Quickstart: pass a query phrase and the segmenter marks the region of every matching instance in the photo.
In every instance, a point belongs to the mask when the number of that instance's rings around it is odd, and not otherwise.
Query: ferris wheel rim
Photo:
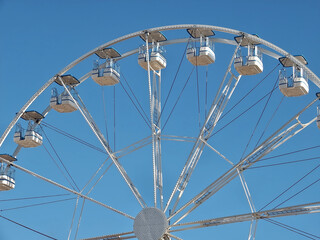
[[[177,30],[192,28],[196,28],[209,29],[213,31],[217,31],[231,34],[236,35],[244,35],[249,38],[274,50],[284,56],[288,58],[293,62],[302,68],[311,76],[311,80],[316,86],[320,88],[320,78],[315,74],[306,66],[302,64],[295,57],[284,50],[271,43],[256,36],[237,30],[229,28],[215,26],[211,25],[191,24],[182,24],[178,25],[170,25],[152,28],[142,30],[125,35],[117,38],[101,45],[97,47],[86,53],[72,62],[56,74],[45,83],[27,102],[19,111],[10,123],[0,138],[0,148],[10,132],[21,116],[35,100],[39,96],[54,82],[57,77],[62,75],[84,60],[92,55],[96,52],[100,50],[126,40],[132,38],[139,36],[148,32],[158,31]]]
[[[48,81],[26,104],[19,112],[16,117],[17,120],[14,123],[14,119],[11,123],[13,127],[23,113],[41,93],[45,90],[54,82],[56,78],[62,75],[67,72],[79,63],[95,53],[97,51],[113,45],[117,43],[143,34],[147,31],[158,31],[169,30],[186,29],[192,26],[192,27],[209,28],[213,30],[218,31],[224,29],[228,29],[224,32],[234,34],[247,34],[242,32],[235,30],[206,25],[173,25],[169,26],[148,29],[140,31],[123,36],[108,42],[90,51],[81,57],[77,59],[71,63]],[[288,54],[287,57],[291,59],[293,62],[297,61],[292,55]],[[6,137],[1,136],[0,141],[0,147],[6,138]],[[267,43],[270,44],[263,39],[257,38],[255,40]],[[255,36],[249,34],[245,36],[256,38]],[[303,65],[302,68],[308,68]],[[10,132],[12,128],[10,128],[8,133]],[[297,62],[298,66],[301,63]],[[283,51],[283,53],[287,53]]]

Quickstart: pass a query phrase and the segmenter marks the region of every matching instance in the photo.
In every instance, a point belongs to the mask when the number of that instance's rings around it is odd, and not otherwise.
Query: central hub
[[[163,236],[166,232],[168,227],[168,222],[164,212],[159,209],[150,207],[151,208],[144,208],[137,216],[134,221],[134,227],[133,225],[134,232],[136,236],[139,240],[158,240],[163,237]]]

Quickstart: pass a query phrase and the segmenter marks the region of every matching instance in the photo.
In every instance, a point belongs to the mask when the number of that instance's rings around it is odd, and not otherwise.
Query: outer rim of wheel
[[[236,30],[225,28],[207,25],[193,25],[175,25],[153,28],[136,32],[120,37],[101,45],[98,47],[93,49],[74,61],[64,68],[54,76],[39,89],[20,110],[15,117],[11,122],[0,139],[0,148],[9,133],[22,115],[39,95],[49,87],[53,83],[57,76],[63,75],[65,73],[81,62],[89,57],[99,50],[109,47],[117,43],[139,36],[147,32],[160,31],[176,30],[180,29],[195,28],[199,28],[208,29],[212,30],[236,35],[240,35],[242,34],[249,38],[274,50],[284,56],[288,57],[291,61],[295,63],[302,68],[311,76],[312,76],[311,80],[316,84],[316,86],[320,87],[320,80],[309,68],[302,64],[291,55],[285,51],[278,47],[264,40],[253,35],[249,34]]]
[[[193,28],[209,29],[215,31],[227,33],[235,35],[244,35],[248,38],[268,47],[279,53],[284,56],[289,58],[293,62],[302,68],[310,76],[310,80],[318,87],[320,88],[320,78],[315,74],[306,66],[302,64],[295,57],[284,50],[269,42],[258,37],[241,31],[228,28],[221,27],[209,25],[191,24],[184,24],[180,25],[171,25],[153,28],[143,30],[128,34],[110,41],[88,52],[71,63],[64,68],[60,71],[43,85],[28,101],[20,110],[16,115],[7,128],[4,132],[0,139],[0,148],[4,141],[10,132],[21,116],[28,108],[39,95],[44,91],[53,83],[57,76],[62,75],[87,58],[92,55],[99,50],[106,48],[115,44],[141,35],[147,32],[175,30]]]

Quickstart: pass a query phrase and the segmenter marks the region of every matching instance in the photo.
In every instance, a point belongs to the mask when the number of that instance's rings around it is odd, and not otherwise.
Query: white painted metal
[[[248,202],[252,213],[255,212],[256,212],[254,204],[247,184],[244,177],[243,173],[238,170],[238,174],[243,188]],[[251,223],[248,239],[249,240],[254,240],[255,238],[256,229],[257,225],[257,221],[253,220]],[[235,165],[228,159],[218,151],[205,141],[203,142],[221,157],[227,161],[227,162],[233,166]]]
[[[279,84],[279,88],[283,95],[287,97],[293,97],[302,96],[309,93],[309,87],[307,81],[303,78],[295,78],[293,82],[293,84],[291,87],[288,81],[288,79],[284,78],[280,80]]]
[[[292,69],[292,74],[291,76],[287,76],[286,71],[283,69],[279,74],[279,88],[283,95],[287,97],[296,97],[305,95],[309,93],[309,86],[303,72],[303,69],[295,66],[293,66]]]
[[[52,94],[50,100],[50,107],[58,112],[63,113],[67,113],[72,112],[77,110],[77,106],[76,105],[72,100],[72,98],[66,93],[68,92],[63,92],[60,96],[58,93],[56,89],[52,89]]]
[[[3,191],[10,190],[15,188],[15,180],[7,175],[8,174],[0,174],[0,191]]]
[[[70,240],[71,235],[72,231],[72,229],[76,213],[77,207],[78,207],[79,199],[79,195],[76,200],[75,209],[74,207],[73,215],[71,223],[69,230],[68,238],[66,239]]]
[[[218,31],[235,35],[245,34],[247,38],[262,44],[273,51],[261,48],[262,52],[276,58],[279,56],[285,56],[287,57],[298,66],[304,70],[310,76],[310,80],[314,82],[320,88],[320,82],[319,78],[292,56],[283,50],[268,42],[252,35],[240,32],[240,31],[224,28],[206,25],[175,25],[173,26],[169,26],[150,29],[146,30],[149,32],[158,31],[175,30],[180,29],[195,28]],[[246,161],[240,166],[242,171],[249,167],[248,161],[253,163],[259,160],[257,157],[269,152],[271,144],[275,148],[303,129],[316,119],[312,119],[308,124],[301,124],[297,119],[298,123],[292,126],[292,128],[288,128],[285,134],[275,137],[274,142],[272,141],[262,149],[256,148],[257,152],[256,151],[257,156],[254,156],[251,160],[247,157]],[[140,36],[147,31],[144,30],[121,37],[102,45],[95,49],[87,53],[67,66],[56,75],[60,76],[97,51],[134,37]],[[43,87],[39,89],[21,109],[9,125],[3,134],[0,139],[0,146],[1,146],[14,125],[15,125],[20,117],[28,108],[32,103],[45,89],[49,87],[56,77],[54,75]],[[84,198],[106,207],[107,206],[98,202],[74,191],[54,182],[21,167],[13,163],[12,165],[25,172],[64,189]],[[171,41],[163,42],[162,45],[186,41],[184,40],[173,40]],[[231,40],[225,39],[221,39],[220,42],[234,45]],[[221,181],[219,186],[216,189],[218,190],[225,185],[227,180],[225,182]],[[107,147],[107,151],[111,158],[115,156],[108,147]],[[90,73],[83,76],[83,82],[90,74]],[[117,238],[120,239],[133,238],[133,235],[122,238]],[[127,56],[133,54],[135,50],[131,50]],[[93,127],[93,131],[100,136],[99,132],[95,131],[95,127]],[[211,192],[209,190],[206,195],[210,197]],[[196,142],[203,141],[203,139],[198,138]],[[116,211],[121,214],[128,217],[128,215]],[[294,132],[294,130],[299,127],[301,128]],[[229,70],[226,74],[232,74]],[[206,120],[206,124],[208,124],[208,117]],[[150,73],[150,65],[148,68]],[[107,207],[112,210],[115,211],[114,209]],[[116,237],[120,235],[112,235]],[[220,119],[217,116],[216,120]],[[206,200],[206,197],[201,200]],[[213,40],[217,42],[220,40]],[[106,148],[107,145],[103,144]],[[225,104],[222,104],[225,108]],[[199,156],[200,158],[201,152]],[[129,216],[129,218],[133,218]]]
[[[152,143],[152,139],[151,136],[146,137],[134,143],[119,150],[115,152],[114,153],[118,159],[123,157],[148,145]],[[189,142],[195,142],[196,140],[196,138],[192,137],[178,136],[166,135],[161,135],[161,139],[163,140],[170,141]],[[213,147],[207,144],[209,143],[206,143],[206,145],[212,148]]]
[[[22,148],[22,146],[18,145],[15,150],[13,154],[11,154],[15,157],[17,157],[18,154]]]
[[[164,69],[166,66],[166,60],[162,54],[158,51],[152,51],[150,55],[150,64],[153,69],[157,71],[158,70]]]
[[[61,98],[61,103],[58,103],[57,99],[54,97],[51,98],[50,102],[50,106],[55,110],[58,112],[63,113],[67,113],[72,112],[77,110],[76,106],[72,100],[69,96],[62,95]]]
[[[159,72],[152,68],[150,59],[152,58],[149,54],[149,35],[147,32],[145,35],[145,40],[146,44],[145,51],[146,56],[145,57],[147,64],[148,81],[149,91],[150,117],[151,124],[152,148],[153,175],[154,191],[154,207],[157,207],[159,197],[160,208],[163,209],[163,186],[162,175],[161,152],[161,121],[160,117],[161,113],[161,67]],[[152,42],[152,51],[160,53],[159,45]],[[156,60],[152,63],[156,66],[161,65],[161,63]],[[151,80],[151,71],[152,70],[153,77]]]
[[[18,144],[20,146],[26,148],[31,148],[40,146],[43,142],[43,138],[40,134],[31,123],[30,121],[27,129],[24,134],[24,131],[20,125],[17,126],[17,129],[15,133],[14,134],[14,142]]]
[[[221,83],[217,94],[210,108],[209,112],[207,116],[204,124],[202,127],[198,137],[180,175],[171,195],[166,205],[165,211],[167,210],[171,202],[178,192],[172,211],[174,212],[182,196],[190,178],[192,174],[203,151],[205,145],[204,143],[208,138],[212,132],[220,117],[225,107],[233,93],[242,75],[237,76],[233,74],[231,70],[231,66],[234,60],[237,51],[240,45],[239,44],[234,52],[224,77]],[[227,82],[226,83],[227,76],[230,76]]]
[[[320,130],[320,107],[318,104],[317,109],[317,126]]]
[[[160,46],[160,43],[159,42],[155,43],[152,43],[151,49],[152,48],[151,52],[149,56],[149,62],[151,70],[156,71],[158,71],[165,68],[167,63],[166,64],[166,59],[163,55],[163,50]],[[138,63],[143,69],[148,70],[147,55],[146,46],[142,46],[139,48]],[[148,48],[149,50],[149,45]]]
[[[247,184],[244,177],[243,173],[238,169],[238,174],[243,188],[248,202],[252,213],[255,212],[256,212],[254,204]],[[255,235],[257,223],[255,220],[251,222],[251,224],[248,239],[249,240],[253,240],[255,239]],[[218,151],[205,141],[203,142],[221,157],[227,161],[227,162],[233,166],[235,165],[227,158]]]
[[[77,226],[75,234],[75,238],[73,239],[77,239],[77,235],[79,230],[80,224],[82,217],[84,207],[85,203],[85,199],[83,199],[82,208],[81,206],[80,216],[79,217]]]
[[[250,44],[247,48],[248,52],[247,56],[243,56],[241,55],[241,51],[237,52],[240,54],[235,58],[234,62],[234,66],[237,71],[240,75],[255,75],[260,73],[264,71],[263,70],[262,56],[259,52],[259,50],[257,46],[250,46]]]
[[[242,222],[262,219],[266,219],[279,217],[300,215],[309,214],[320,213],[320,202],[311,203],[280,208],[251,213],[236,215],[224,217],[202,220],[177,224],[173,224],[169,226],[168,234],[169,236],[173,233],[176,232],[209,227]],[[85,239],[83,240],[98,240],[111,239],[117,237],[117,239],[124,239],[133,238],[136,236],[131,236],[126,238],[121,237],[132,234],[134,232],[125,232],[127,233],[122,233],[91,238]]]
[[[171,225],[169,232],[174,232],[207,227],[240,222],[256,220],[267,218],[267,219],[271,218],[289,216],[300,215],[305,214],[320,213],[320,202],[312,203],[281,208],[252,213],[237,215],[226,217],[216,218],[207,220],[203,220],[195,222],[176,224]],[[178,229],[171,229],[176,228]]]
[[[145,51],[142,51],[142,49],[138,56],[138,63],[143,69],[148,70],[148,63],[146,59],[147,59],[147,53],[146,55]]]
[[[256,212],[256,211],[249,189],[244,177],[243,172],[242,172],[238,169],[237,171],[243,188],[247,199],[250,207],[251,213]]]
[[[15,187],[15,178],[14,180],[15,169],[11,168],[10,165],[11,164],[6,164],[1,161],[1,158],[0,160],[0,191],[4,191],[14,189]],[[6,159],[10,162],[12,162],[12,160],[8,159]],[[4,155],[3,157],[5,157]]]
[[[153,134],[154,142],[153,140],[155,155],[155,163],[156,183],[156,187],[159,193],[159,197],[160,209],[164,210],[163,209],[163,183],[162,172],[161,149],[161,121],[160,117],[161,113],[161,71],[160,69],[158,73],[154,71],[153,74],[153,82],[152,86],[153,90],[152,97],[153,119]]]
[[[123,157],[135,151],[148,145],[152,143],[151,135],[147,137],[142,139],[132,144],[121,149],[116,152],[114,152],[114,154],[118,159]]]
[[[249,154],[233,167],[203,190],[168,218],[170,220],[184,210],[190,207],[188,211],[177,220],[176,220],[174,224],[178,223],[195,209],[206,201],[223,187],[231,181],[237,176],[238,170],[244,171],[251,166],[260,160],[261,158],[270,153],[285,142],[297,134],[316,120],[316,117],[303,125],[298,119],[304,112],[318,100],[317,98],[294,116],[286,123]]]
[[[86,199],[97,204],[115,212],[124,216],[131,219],[133,219],[135,218],[131,216],[116,209],[109,206],[94,199],[82,194],[75,191],[71,189],[53,181],[36,173],[29,170],[20,166],[5,159],[1,157],[0,156],[0,161],[2,161],[7,164],[9,164],[18,169],[24,172],[40,179],[53,185],[65,190],[78,196]]]
[[[265,46],[273,50],[279,54],[279,56],[286,56],[291,60],[297,65],[303,68],[306,73],[308,74],[309,78],[314,84],[320,88],[320,79],[309,69],[287,52],[273,44],[269,42],[255,36],[236,30],[228,28],[221,27],[209,25],[184,24],[182,25],[176,25],[166,26],[148,29],[149,32],[160,31],[165,31],[183,29],[195,28],[211,30],[217,32],[221,32],[230,34],[238,36],[243,34],[249,39]],[[108,42],[90,51],[74,61],[60,71],[40,88],[27,102],[20,110],[13,119],[2,135],[0,139],[0,146],[1,146],[9,133],[15,125],[23,113],[34,101],[37,97],[41,95],[43,91],[47,89],[52,83],[58,75],[62,75],[84,60],[97,52],[102,50],[115,44],[141,35],[145,34],[145,30],[140,31],[123,36]],[[264,53],[268,52],[270,56],[277,58],[278,55],[267,50]],[[225,40],[224,43],[230,44],[234,45],[233,41],[229,40]],[[176,43],[173,40],[172,43]]]
[[[114,59],[107,59],[106,62],[105,67],[102,67],[98,65],[100,64],[95,65],[94,69],[92,71],[92,79],[97,83],[102,86],[112,86],[119,83],[120,79],[120,77],[119,66],[112,60]]]
[[[251,213],[255,213],[256,211],[253,200],[252,199],[251,194],[244,176],[242,172],[238,169],[238,175],[239,177],[243,188],[248,202],[250,207]],[[255,238],[257,223],[257,221],[256,220],[252,220],[250,226],[249,234],[248,236],[248,240],[254,240]]]
[[[174,224],[169,226],[168,235],[175,232],[184,231],[194,229],[203,228],[222,225],[255,220],[264,219],[274,218],[279,217],[300,215],[318,213],[320,212],[320,202],[316,202],[312,203],[306,204],[301,205],[291,206],[283,208],[268,210],[252,213],[243,214],[231,216],[217,218],[205,220],[201,220],[197,221],[178,224]],[[135,236],[126,237],[122,238],[122,236],[129,235],[134,232],[128,232],[126,233],[122,233],[92,238],[84,239],[85,240],[98,240],[111,239],[115,237],[118,239],[125,239],[132,238]]]
[[[108,143],[99,129],[95,123],[93,119],[80,97],[75,91],[75,93],[80,102],[76,101],[76,100],[72,95],[65,84],[64,83],[62,79],[58,76],[63,85],[65,89],[72,98],[72,99],[76,104],[78,109],[81,113],[96,136],[115,165],[124,179],[139,203],[142,207],[146,207],[146,203],[145,202],[141,196],[138,190],[132,182],[125,170],[112,152],[112,151]]]
[[[215,55],[213,51],[213,50],[208,47],[200,47],[199,51],[198,52],[196,48],[188,48],[187,53],[187,58],[193,65],[198,66],[204,66],[215,62]]]
[[[131,234],[134,234],[133,230],[132,232],[127,232],[114,234],[101,236],[97,237],[87,238],[82,240],[99,240],[114,239],[118,240],[127,239],[136,238],[136,236]]]
[[[201,139],[205,145],[215,152],[216,153],[230,164],[233,166],[235,164],[227,158],[217,150],[211,146],[208,142],[202,139]]]
[[[172,233],[167,233],[166,236],[167,234],[167,238],[163,238],[163,240],[171,240],[172,238],[178,240],[183,240],[183,239],[171,234]]]
[[[187,50],[187,58],[190,62],[191,63],[196,66],[203,66],[211,64],[215,62],[215,54],[213,50],[213,46],[209,46],[212,44],[207,36],[203,42],[203,40],[201,36],[200,38],[200,47],[196,47],[194,41],[191,42]]]
[[[138,239],[139,240],[158,240],[162,238],[167,231],[168,227],[168,222],[164,212],[157,208],[144,208],[137,216],[134,221],[134,223],[133,227],[135,235]]]

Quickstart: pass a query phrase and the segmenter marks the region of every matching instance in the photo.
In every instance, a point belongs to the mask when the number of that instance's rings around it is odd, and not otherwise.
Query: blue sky
[[[316,75],[320,75],[318,54],[320,50],[318,42],[320,35],[318,29],[320,6],[318,1],[210,1],[110,1],[106,0],[74,1],[0,0],[0,108],[1,112],[0,133],[4,131],[14,116],[29,98],[48,80],[71,62],[99,45],[126,34],[154,27],[178,24],[203,24],[225,27],[253,33],[293,54],[303,54],[309,62],[308,66]],[[40,199],[24,201],[0,201],[1,215],[58,239],[67,239],[75,203],[74,199],[57,203],[13,210],[5,209],[74,197],[69,195],[58,198]],[[248,170],[245,175],[257,209],[263,206],[318,164],[318,160],[299,164]],[[105,155],[74,142],[45,127],[45,132],[78,184],[82,187],[104,159]],[[250,212],[240,182],[237,178],[185,220],[190,221]],[[150,134],[145,124],[122,89],[118,86],[116,93],[116,138],[115,149],[118,150]],[[132,221],[86,201],[79,230],[78,238],[82,238],[128,231],[132,231]],[[239,160],[264,104],[263,103],[210,140],[210,143],[235,162]],[[116,169],[112,167],[89,196],[136,217],[141,209]],[[89,79],[77,89],[101,129],[105,133],[105,121],[107,118],[110,144],[114,148],[113,135],[113,88],[100,88]],[[198,128],[197,101],[195,92],[196,78],[193,74],[183,96],[167,126],[167,134],[197,137]],[[124,158],[122,163],[148,204],[153,205],[151,152],[150,146]],[[223,173],[229,169],[228,165],[210,150],[206,149],[203,154],[182,201],[184,203]],[[170,194],[192,145],[188,143],[163,142],[165,200]],[[69,187],[43,147],[35,149],[23,149],[18,156],[18,164]],[[0,200],[47,195],[62,194],[66,192],[17,170],[15,190],[0,193]],[[99,147],[98,142],[78,112],[65,115],[52,112],[44,121]],[[247,239],[250,223],[237,224],[183,232],[176,235],[186,240],[199,238],[206,239]],[[136,55],[121,63],[121,72],[130,83],[149,117],[147,79],[146,73],[136,62]],[[232,48],[216,44],[217,62],[209,68],[209,93],[208,102],[212,101],[217,88],[217,82],[223,74],[232,53]],[[281,108],[281,113],[270,126],[267,136],[285,121],[285,116],[290,117],[315,97],[316,87],[310,82],[310,94],[296,99],[286,99]],[[271,154],[276,155],[318,145],[319,132],[313,123],[307,130]],[[167,95],[185,45],[167,47],[168,67],[163,73],[163,98]],[[0,239],[47,239],[42,236],[0,218]],[[303,239],[301,236],[264,221],[259,221],[256,239],[284,238],[289,239]],[[262,76],[243,78],[230,102],[231,107],[278,63],[274,60],[264,56],[265,71]],[[285,223],[319,236],[319,214],[279,219]],[[231,120],[266,93],[274,85],[279,67],[261,87],[242,105],[222,122],[221,126]],[[179,77],[164,113],[164,123],[192,66],[185,60]],[[319,183],[283,206],[320,201]],[[269,107],[258,131],[260,134],[281,98],[280,92],[276,91],[270,102]],[[295,155],[277,160],[283,162],[320,156],[318,148]],[[94,56],[69,72],[79,78],[91,69]],[[30,108],[42,111],[49,103],[51,86]],[[205,68],[199,68],[201,99],[201,121],[204,113]],[[12,131],[2,146],[0,152],[12,154],[16,146],[12,140]],[[283,200],[317,179],[320,170],[287,195]],[[116,46],[120,52],[143,43],[137,40]],[[315,116],[315,105],[305,118]],[[47,138],[43,144],[54,155]],[[81,200],[76,215],[77,220],[80,214]],[[101,100],[105,94],[105,105]],[[108,118],[104,117],[104,108]],[[72,233],[74,239],[75,226]]]

